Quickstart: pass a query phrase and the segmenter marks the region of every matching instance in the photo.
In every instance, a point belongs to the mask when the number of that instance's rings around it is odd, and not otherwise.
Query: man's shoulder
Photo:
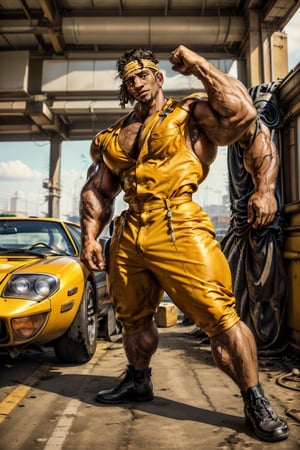
[[[196,101],[207,100],[208,97],[206,92],[195,92],[183,97],[181,100],[181,102],[189,101],[191,100]]]
[[[120,118],[113,124],[106,128],[100,131],[94,136],[93,141],[96,145],[108,138],[118,129],[121,129],[123,124],[132,113],[131,111]]]
[[[189,106],[197,102],[202,101],[207,101],[208,97],[206,93],[204,92],[196,92],[187,95],[177,100],[177,106],[185,108],[183,107]]]

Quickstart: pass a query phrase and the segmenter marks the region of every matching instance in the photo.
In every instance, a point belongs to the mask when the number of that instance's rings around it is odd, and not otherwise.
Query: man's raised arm
[[[193,112],[194,117],[203,131],[215,145],[228,145],[237,141],[246,131],[249,127],[256,119],[257,113],[251,98],[243,84],[219,70],[201,56],[182,45],[173,51],[170,60],[173,70],[179,72],[184,75],[194,75],[203,83],[208,97],[208,102],[200,102],[195,108]]]

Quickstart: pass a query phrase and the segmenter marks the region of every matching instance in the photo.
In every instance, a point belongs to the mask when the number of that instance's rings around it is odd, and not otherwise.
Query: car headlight
[[[55,276],[46,274],[21,274],[17,275],[13,275],[5,287],[2,296],[9,298],[17,298],[28,299],[32,300],[39,301],[43,300],[52,294],[56,290],[59,288],[59,281]]]

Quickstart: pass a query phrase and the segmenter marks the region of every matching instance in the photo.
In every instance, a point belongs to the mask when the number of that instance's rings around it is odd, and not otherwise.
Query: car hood
[[[11,255],[11,256],[0,257],[0,284],[6,276],[19,271],[22,272],[30,272],[35,273],[42,272],[44,273],[49,271],[49,266],[60,266],[69,262],[71,257],[61,256],[53,256],[47,257],[42,259],[34,257],[28,257]],[[53,272],[53,268],[51,271],[49,272]]]

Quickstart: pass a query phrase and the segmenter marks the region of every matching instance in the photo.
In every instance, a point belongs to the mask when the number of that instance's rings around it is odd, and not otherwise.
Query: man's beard
[[[139,99],[139,103],[145,106],[151,106],[151,105],[155,99],[156,98],[152,95],[150,95],[150,98],[144,98],[140,100]]]

